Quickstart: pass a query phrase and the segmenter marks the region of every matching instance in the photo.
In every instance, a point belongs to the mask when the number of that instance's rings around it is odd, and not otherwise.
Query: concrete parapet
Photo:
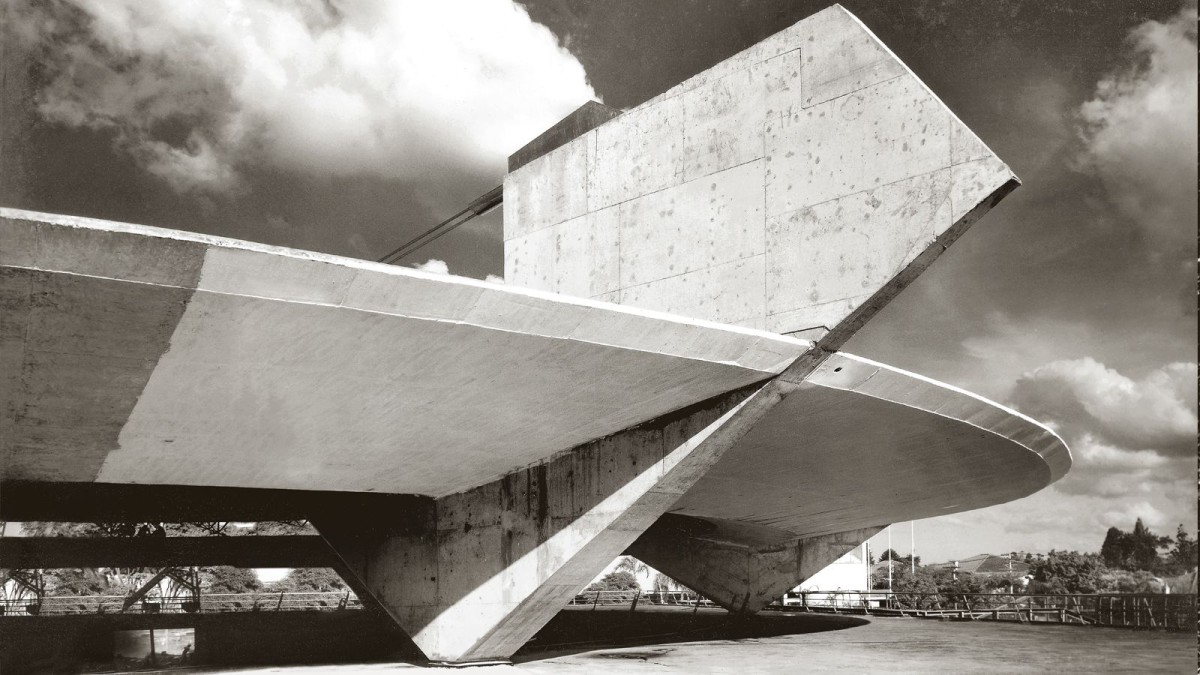
[[[855,330],[906,285],[956,237],[1018,183],[1012,172],[857,19],[838,5],[810,17],[540,157],[518,165],[505,179],[505,265],[507,283],[818,339],[850,322]]]

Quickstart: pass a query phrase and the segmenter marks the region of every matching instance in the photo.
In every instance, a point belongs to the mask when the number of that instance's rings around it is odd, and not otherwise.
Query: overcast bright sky
[[[0,111],[0,205],[136,222],[373,259],[455,212],[502,180],[507,155],[589,98],[629,108],[827,5],[823,2],[612,1],[485,2],[98,0],[3,4],[3,96]],[[1054,425],[1072,447],[1076,465],[1063,481],[1032,497],[1007,505],[917,523],[917,552],[927,561],[1014,550],[1098,549],[1109,525],[1130,529],[1137,516],[1164,535],[1196,524],[1196,243],[1196,2],[1015,0],[878,2],[844,2],[1019,174],[1024,182],[848,345],[847,350],[953,383],[1001,401]],[[503,271],[499,210],[445,237],[408,261],[480,278]],[[896,548],[907,552],[907,526],[895,532]]]

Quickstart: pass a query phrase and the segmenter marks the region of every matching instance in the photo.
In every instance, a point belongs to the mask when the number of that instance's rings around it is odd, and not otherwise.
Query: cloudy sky
[[[427,2],[284,0],[78,0],[34,3],[17,0],[3,4],[3,94],[0,107],[0,205],[145,223],[373,259],[450,215],[502,180],[506,156],[590,97],[628,108],[816,11],[827,2],[678,0]],[[1196,3],[1174,0],[1046,2],[1025,0],[875,2],[847,0],[852,10],[1021,176],[1025,185],[1003,202],[847,346],[848,350],[972,389],[1053,424],[1073,447],[1075,469],[1057,485],[1018,503],[916,523],[918,553],[931,562],[988,551],[1070,549],[1097,550],[1109,525],[1129,529],[1137,516],[1162,533],[1196,525],[1196,127]],[[503,271],[498,210],[443,238],[405,262],[480,278]],[[907,551],[907,526],[895,533],[896,548]]]

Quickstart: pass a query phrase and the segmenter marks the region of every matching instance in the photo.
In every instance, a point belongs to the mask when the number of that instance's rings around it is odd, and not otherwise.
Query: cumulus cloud
[[[1100,178],[1115,206],[1146,232],[1154,250],[1194,255],[1197,196],[1197,86],[1197,7],[1193,0],[1167,22],[1148,21],[1135,28],[1127,38],[1134,63],[1111,74],[1099,83],[1094,98],[1080,107],[1085,151],[1081,159],[1082,167]]]
[[[450,274],[448,265],[445,261],[438,259],[430,259],[425,262],[413,265],[414,268],[421,271],[437,274]]]
[[[1074,462],[1071,471],[1063,480],[1055,485],[1055,489],[1067,495],[1089,495],[1121,501],[1162,497],[1164,488],[1179,481],[1189,483],[1195,472],[1195,457],[1168,457],[1150,450],[1127,450],[1099,440],[1088,432],[1069,440]]]
[[[448,174],[502,175],[504,157],[594,95],[582,67],[544,26],[534,23],[523,9],[508,0],[474,0],[449,3],[390,0],[77,0],[54,4],[19,0],[6,10],[10,35],[33,47],[46,81],[36,99],[41,117],[53,123],[112,132],[116,146],[179,193],[227,194],[236,191],[247,167],[278,169],[317,176],[367,176],[407,181],[423,189],[435,203]]]
[[[1085,434],[1126,450],[1144,450],[1170,456],[1194,455],[1197,431],[1197,365],[1193,363],[1173,363],[1154,370],[1139,380],[1133,380],[1091,358],[1053,361],[1022,375],[1013,391],[1012,400],[1017,407],[1037,418],[1051,420],[1061,427],[1069,437],[1083,438]]]

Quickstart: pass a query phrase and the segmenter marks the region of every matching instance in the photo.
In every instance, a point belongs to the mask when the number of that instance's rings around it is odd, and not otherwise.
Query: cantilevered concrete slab
[[[829,357],[714,464],[656,525],[643,534],[627,551],[734,612],[756,612],[880,530],[881,524],[944,515],[1014,500],[1032,494],[1066,474],[1072,460],[1060,437],[1030,418],[962,390],[859,357],[839,352]]]
[[[1030,418],[963,390],[844,352],[828,358],[794,391],[774,408],[670,509],[672,513],[776,529],[800,538],[865,528],[883,523],[932,517],[1007,502],[1033,494],[1066,474],[1072,460],[1059,436]]]
[[[475,487],[568,448],[777,374],[809,346],[802,340],[395,267],[153,228],[0,209],[0,269],[5,311],[3,458],[0,474],[4,479],[392,492],[441,496]]]
[[[34,483],[90,485],[292,490],[336,555],[335,564],[363,599],[385,611],[431,659],[458,662],[508,657],[617,554],[632,551],[736,612],[752,612],[889,522],[968,510],[1025,496],[1061,477],[1071,462],[1063,442],[1033,420],[960,390],[836,350],[1017,183],[1012,173],[855,18],[836,6],[809,18],[629,112],[590,108],[554,128],[555,139],[536,139],[515,158],[504,188],[507,287],[161,229],[11,211],[0,212],[0,478]],[[306,491],[403,495],[384,508],[362,509]]]

